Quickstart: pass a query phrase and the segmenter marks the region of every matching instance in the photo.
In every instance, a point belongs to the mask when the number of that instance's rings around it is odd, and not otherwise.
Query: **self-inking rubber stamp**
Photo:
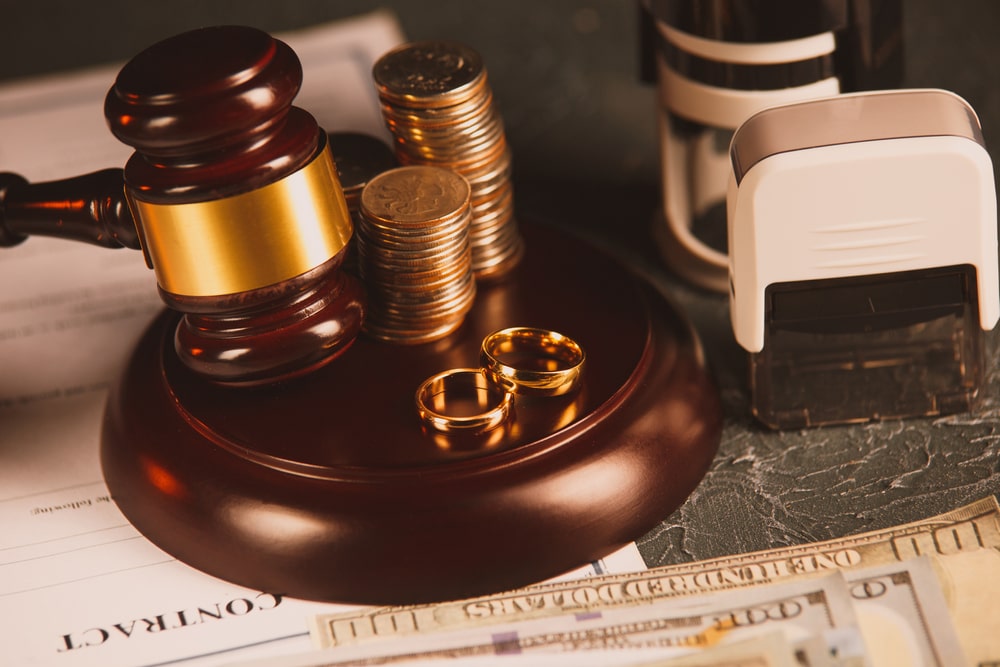
[[[993,328],[999,316],[996,196],[993,169],[975,112],[962,98],[942,90],[906,90],[845,95],[772,108],[752,116],[735,133],[730,151],[733,169],[728,194],[731,318],[736,341],[749,352],[752,411],[766,426],[782,428],[963,412],[974,407],[983,377],[983,331]]]

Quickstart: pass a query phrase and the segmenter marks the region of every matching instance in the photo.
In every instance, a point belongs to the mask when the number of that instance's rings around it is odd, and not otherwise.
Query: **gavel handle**
[[[43,235],[84,242],[110,248],[126,247],[136,249],[140,248],[137,230],[125,197],[122,169],[107,169],[63,180],[31,184],[18,174],[0,172],[0,246],[12,246],[22,242],[30,235]]]

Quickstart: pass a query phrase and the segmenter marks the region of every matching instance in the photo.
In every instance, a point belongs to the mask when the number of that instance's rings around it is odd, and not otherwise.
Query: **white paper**
[[[98,461],[99,432],[106,392],[144,328],[161,308],[153,276],[137,251],[104,249],[60,240],[32,238],[15,248],[0,248],[0,610],[3,664],[69,666],[205,665],[305,651],[311,647],[306,619],[315,613],[335,611],[338,606],[285,599],[235,586],[194,570],[167,555],[134,531],[108,496]],[[123,164],[132,151],[112,137],[103,120],[103,99],[119,68],[115,66],[0,87],[0,171],[15,171],[31,181],[51,180]],[[393,14],[380,12],[282,36],[297,53],[304,66],[304,84],[296,104],[312,112],[327,131],[357,131],[386,137],[370,72],[377,57],[404,39]],[[595,566],[612,572],[645,568],[634,545]]]

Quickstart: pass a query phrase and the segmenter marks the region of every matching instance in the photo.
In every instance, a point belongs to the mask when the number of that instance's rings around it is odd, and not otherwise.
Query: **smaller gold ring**
[[[465,368],[455,368],[431,376],[420,385],[415,396],[417,411],[422,421],[436,431],[453,434],[457,433],[476,434],[491,430],[502,424],[510,414],[513,398],[511,394],[489,382],[481,369]]]
[[[480,362],[487,377],[506,391],[517,394],[544,396],[560,396],[568,393],[578,385],[585,361],[585,353],[576,341],[555,331],[526,327],[513,327],[491,333],[483,340],[480,357]]]

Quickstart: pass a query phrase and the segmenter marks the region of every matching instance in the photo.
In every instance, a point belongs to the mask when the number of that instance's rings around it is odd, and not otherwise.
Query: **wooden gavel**
[[[47,235],[105,246],[141,249],[155,274],[162,300],[182,315],[174,337],[175,350],[185,365],[202,376],[223,384],[254,385],[301,375],[327,363],[348,348],[359,333],[364,312],[364,293],[358,281],[340,270],[354,229],[325,133],[309,113],[291,104],[303,81],[301,64],[291,48],[264,32],[242,26],[219,26],[190,31],[151,46],[124,65],[105,100],[105,115],[113,135],[136,150],[123,169],[109,169],[65,180],[32,184],[16,174],[0,173],[0,246],[16,245],[31,235]]]

